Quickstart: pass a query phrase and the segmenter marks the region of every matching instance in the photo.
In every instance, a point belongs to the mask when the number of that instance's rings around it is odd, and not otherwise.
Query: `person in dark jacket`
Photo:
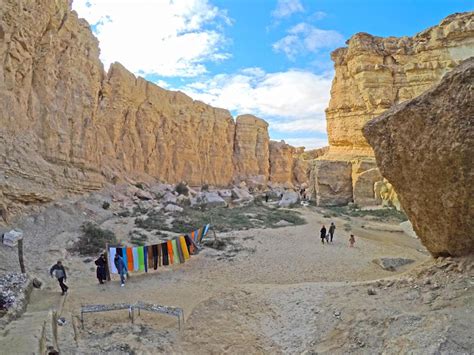
[[[68,286],[63,282],[67,280],[67,277],[65,269],[61,261],[57,261],[57,263],[51,267],[50,272],[52,278],[54,273],[54,277],[58,280],[61,290],[62,290],[62,295],[66,295],[68,288]]]
[[[334,223],[335,222],[331,222],[331,224],[329,228],[330,241],[332,244],[333,240],[333,239],[336,227]]]
[[[323,225],[320,231],[320,236],[322,244],[324,244],[324,240],[326,239],[326,233],[327,231],[324,225]]]
[[[104,280],[105,282],[107,278],[107,261],[104,254],[101,254],[99,258],[94,262],[97,266],[96,274],[97,278],[98,279],[100,284],[104,284]]]
[[[114,262],[115,266],[117,269],[120,276],[121,282],[121,287],[125,286],[125,276],[127,273],[127,267],[123,259],[120,255],[116,254],[115,253]]]

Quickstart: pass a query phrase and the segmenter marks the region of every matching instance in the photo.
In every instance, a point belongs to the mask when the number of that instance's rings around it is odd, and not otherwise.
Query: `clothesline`
[[[108,247],[107,253],[108,255],[110,272],[118,275],[118,271],[115,266],[114,259],[116,254],[122,257],[124,261],[128,271],[142,271],[147,272],[152,269],[156,270],[159,267],[183,263],[191,257],[189,256],[195,254],[205,236],[209,230],[210,225],[208,224],[188,234],[182,235],[163,242],[151,245],[135,247]]]

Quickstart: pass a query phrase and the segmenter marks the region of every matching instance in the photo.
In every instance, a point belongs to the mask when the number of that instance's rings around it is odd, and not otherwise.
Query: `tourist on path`
[[[350,247],[354,247],[355,242],[355,238],[353,234],[351,234],[349,239]]]
[[[125,263],[122,257],[117,254],[115,254],[114,261],[115,266],[118,271],[121,281],[121,287],[125,286],[125,276],[127,272],[127,268]]]
[[[107,278],[107,273],[106,269],[107,265],[107,261],[104,254],[101,254],[99,258],[94,262],[97,266],[96,274],[97,278],[98,279],[100,284],[104,284],[104,280],[105,282]]]
[[[65,269],[61,261],[57,261],[57,263],[51,267],[50,272],[52,278],[54,273],[54,277],[58,280],[61,290],[62,290],[62,295],[66,295],[68,288],[69,287],[63,283],[67,280],[67,277]]]
[[[324,225],[322,225],[322,227],[320,231],[320,236],[322,244],[324,244],[324,240],[326,239],[326,229]]]
[[[331,222],[331,224],[329,228],[330,241],[332,244],[333,240],[333,239],[336,227],[334,223],[335,222]]]

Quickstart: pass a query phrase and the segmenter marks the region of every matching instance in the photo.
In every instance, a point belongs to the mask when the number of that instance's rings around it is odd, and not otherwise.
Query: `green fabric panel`
[[[138,249],[139,263],[139,269],[140,271],[144,271],[145,269],[144,250],[143,247],[139,247]]]

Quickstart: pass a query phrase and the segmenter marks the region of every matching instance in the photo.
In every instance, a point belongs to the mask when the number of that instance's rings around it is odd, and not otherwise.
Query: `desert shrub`
[[[131,214],[129,210],[124,210],[119,212],[116,214],[120,217],[124,217],[124,218],[132,216],[131,215]]]
[[[208,192],[209,190],[209,186],[208,184],[204,184],[203,186],[202,184],[201,191],[203,191]]]
[[[189,191],[189,189],[185,182],[180,182],[180,183],[176,185],[175,191],[180,195],[188,195]]]
[[[102,208],[105,210],[109,209],[110,205],[110,203],[106,201],[104,201],[102,205]]]
[[[141,183],[136,183],[134,186],[142,190],[144,189],[144,185]]]
[[[148,240],[148,236],[145,234],[141,233],[137,231],[131,231],[130,234],[131,236],[130,241],[135,245],[141,246],[145,245]]]
[[[114,233],[111,231],[103,229],[92,223],[88,222],[83,224],[81,228],[82,232],[81,236],[74,246],[74,250],[78,252],[82,255],[93,255],[102,252],[105,248],[106,243],[113,244],[117,244],[117,239]]]

